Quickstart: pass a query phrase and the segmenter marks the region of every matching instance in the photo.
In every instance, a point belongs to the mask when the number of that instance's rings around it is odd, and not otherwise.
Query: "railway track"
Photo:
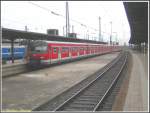
[[[100,104],[104,104],[103,101],[107,100],[108,95],[111,93],[112,92],[110,92],[113,86],[116,87],[115,84],[118,78],[120,78],[119,76],[126,63],[128,53],[126,52],[121,52],[119,56],[103,68],[79,83],[79,84],[76,85],[72,87],[68,90],[57,96],[53,99],[48,101],[45,103],[33,109],[33,111],[92,111],[101,110],[100,106],[102,105]]]
[[[112,66],[108,68],[108,70],[101,74],[94,80],[91,82],[86,86],[76,93],[70,98],[60,105],[53,111],[95,111],[100,107],[103,102],[104,99],[110,92],[111,94],[110,90],[115,83],[121,72],[126,62],[127,57],[127,53],[125,52],[118,60],[117,62],[112,65]]]

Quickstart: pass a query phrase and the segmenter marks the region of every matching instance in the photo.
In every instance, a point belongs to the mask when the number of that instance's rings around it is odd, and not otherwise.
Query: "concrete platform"
[[[136,112],[143,111],[148,111],[148,99],[149,101],[148,93],[149,91],[148,87],[149,83],[148,68],[148,55],[146,54],[141,53],[134,51],[130,51],[132,57],[130,57],[128,66],[128,70],[127,72],[120,90],[115,100],[115,102],[113,106],[113,111],[138,111]]]
[[[2,67],[14,66],[24,64],[26,64],[26,61],[23,59],[19,59],[21,60],[15,60],[13,64],[12,61],[7,61],[6,64],[2,64]]]
[[[128,88],[127,94],[124,106],[123,111],[148,111],[148,99],[149,101],[148,94],[148,84],[149,80],[148,73],[148,55],[146,54],[140,53],[135,51],[131,51],[133,59],[131,72]]]
[[[118,56],[119,52],[114,52],[116,53],[113,53],[92,58],[65,64],[40,70],[27,73],[12,77],[2,79],[2,106],[3,110],[23,110],[27,111],[32,109],[53,98],[57,95],[61,93],[69,88],[74,85],[78,83],[98,70],[103,67],[111,61]]]

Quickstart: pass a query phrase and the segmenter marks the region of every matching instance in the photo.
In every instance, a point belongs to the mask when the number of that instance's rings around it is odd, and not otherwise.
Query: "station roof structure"
[[[106,44],[106,42],[95,41],[91,40],[87,40],[75,38],[70,38],[62,36],[52,35],[50,35],[42,33],[30,32],[18,30],[5,28],[2,28],[2,39],[14,40],[18,39],[22,39],[37,40],[42,40],[57,41],[71,42],[84,43],[89,43],[102,44]]]
[[[125,2],[123,3],[124,5],[127,16],[130,26],[131,32],[131,37],[129,41],[129,43],[133,44],[137,44],[144,43],[142,42],[148,43],[148,2]]]

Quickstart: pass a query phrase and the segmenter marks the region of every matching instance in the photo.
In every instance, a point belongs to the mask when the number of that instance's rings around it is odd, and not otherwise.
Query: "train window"
[[[71,48],[72,52],[74,51],[74,47]]]
[[[77,47],[73,47],[72,50],[73,52],[77,52],[78,48]]]
[[[86,52],[88,49],[88,47],[85,47]]]
[[[83,51],[84,49],[85,48],[80,48],[80,51]]]
[[[57,48],[53,48],[53,53],[57,53]]]
[[[75,51],[78,51],[78,49],[79,48],[75,47]]]
[[[63,47],[62,50],[62,52],[68,52],[69,48],[65,47]]]
[[[72,48],[72,53],[74,50],[74,48]]]
[[[37,46],[33,48],[32,49],[32,53],[45,53],[47,50],[47,46]]]

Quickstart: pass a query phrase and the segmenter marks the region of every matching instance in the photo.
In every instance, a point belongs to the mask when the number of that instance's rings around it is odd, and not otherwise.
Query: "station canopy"
[[[124,5],[128,19],[130,25],[131,33],[131,39],[130,37],[129,43],[134,44],[147,43],[148,43],[148,2],[124,2]]]
[[[17,39],[21,39],[32,40],[41,40],[54,41],[69,42],[84,43],[88,43],[103,44],[107,44],[106,42],[102,42],[98,41],[87,40],[75,38],[71,38],[62,36],[52,35],[41,33],[31,32],[18,30],[5,28],[2,28],[2,40],[11,40],[9,41],[13,40],[13,41]]]

